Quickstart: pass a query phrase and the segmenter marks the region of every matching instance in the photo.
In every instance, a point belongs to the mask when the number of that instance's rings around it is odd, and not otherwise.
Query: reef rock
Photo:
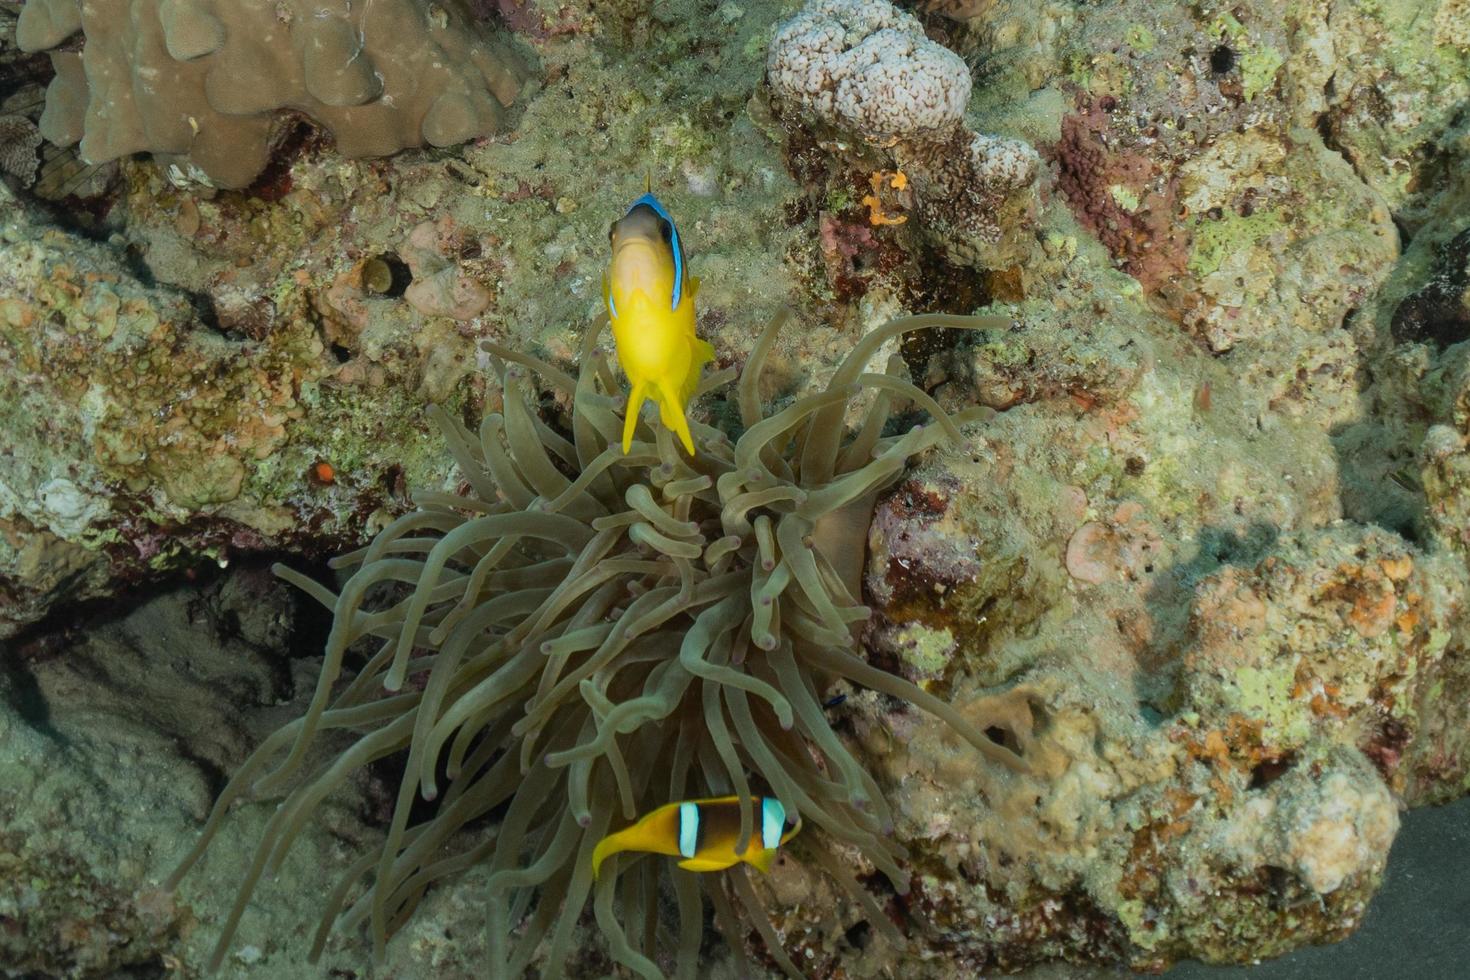
[[[69,49],[52,51],[56,77],[48,91],[41,133],[58,146],[79,142],[83,159],[98,164],[135,152],[150,152],[179,167],[182,175],[224,188],[250,185],[269,161],[281,109],[302,112],[330,131],[340,152],[348,156],[385,156],[414,145],[448,146],[505,129],[526,72],[519,58],[509,46],[478,25],[456,0],[430,4],[401,0],[326,5],[307,1],[242,0],[218,5],[186,0],[132,0],[115,3],[82,3],[77,0],[33,0],[21,10],[16,39],[23,50],[57,49],[80,30],[86,40],[79,54]]]
[[[419,398],[396,409],[391,389],[342,377],[301,291],[262,297],[243,288],[222,289],[212,307],[222,329],[203,329],[197,298],[177,289],[140,282],[115,250],[31,221],[21,208],[0,202],[0,547],[0,637],[42,618],[56,602],[104,596],[206,558],[225,565],[235,555],[282,545],[340,548],[402,503],[398,474],[419,472],[416,455],[387,447],[416,440],[380,438],[390,427],[422,425]],[[443,479],[444,463],[424,458],[428,482]],[[371,426],[342,427],[347,416],[374,418]]]
[[[162,890],[159,884],[192,843],[215,792],[216,774],[233,770],[285,711],[296,710],[312,688],[312,668],[290,652],[310,631],[311,619],[289,589],[263,568],[239,568],[210,582],[152,598],[107,624],[60,632],[9,648],[0,679],[0,775],[9,791],[0,798],[0,974],[109,980],[203,959],[239,880],[249,870],[246,851],[215,850],[200,869],[208,883],[189,904]],[[342,844],[367,835],[386,791],[369,778],[350,786],[298,840],[299,853],[263,891],[271,911],[248,915],[230,962],[235,969],[252,965],[284,980],[308,980],[336,970],[364,975],[370,968],[370,950],[352,941],[330,950],[319,967],[291,955],[310,934],[308,897],[321,898],[324,868],[340,872],[353,858]],[[479,944],[448,950],[444,931],[474,935],[479,906],[471,894],[480,883],[472,876],[433,899],[432,927],[411,930],[413,941],[395,945],[386,968],[411,976],[430,952],[445,971],[468,976],[483,951]],[[250,807],[243,834],[257,834],[271,807]]]
[[[969,456],[948,455],[920,469],[880,507],[867,583],[880,611],[869,640],[891,666],[966,703],[979,683],[1005,682],[1036,724],[1034,773],[1002,778],[1000,789],[978,798],[965,790],[965,754],[917,714],[896,719],[868,698],[849,699],[850,723],[901,799],[900,835],[914,843],[917,866],[930,869],[916,895],[930,928],[924,942],[947,962],[975,971],[1012,969],[1052,957],[1118,960],[1138,969],[1159,969],[1182,957],[1217,962],[1279,954],[1303,943],[1338,940],[1359,923],[1383,872],[1398,825],[1398,800],[1428,800],[1461,778],[1466,682],[1463,658],[1445,648],[1459,621],[1464,575],[1383,531],[1339,527],[1265,545],[1262,537],[1211,544],[1208,557],[1192,555],[1176,535],[1190,523],[1166,516],[1136,482],[1129,501],[1109,515],[1098,484],[1070,488],[1035,455],[1015,449],[1014,433],[1065,439],[1068,424],[1040,403],[1011,410]],[[1091,527],[1106,541],[1080,577],[1070,543]],[[1148,422],[1110,410],[1121,429]],[[1125,401],[1140,404],[1146,376]]]
[[[1325,393],[1257,427],[1260,390],[1274,382],[1208,353],[1141,304],[1123,272],[1089,274],[1087,252],[1051,243],[1028,271],[1048,282],[1045,297],[997,306],[1013,324],[930,357],[925,379],[943,405],[982,401],[1000,412],[973,433],[968,452],[942,454],[916,470],[877,509],[866,585],[876,610],[866,638],[879,661],[964,703],[977,691],[1009,690],[1035,719],[1040,766],[981,799],[965,786],[963,754],[918,716],[895,718],[865,698],[848,699],[852,727],[898,789],[917,866],[931,869],[917,898],[932,928],[923,940],[943,960],[976,972],[1020,967],[1049,957],[1100,959],[1156,970],[1182,957],[1231,962],[1340,938],[1357,926],[1382,875],[1401,807],[1457,796],[1465,776],[1468,688],[1464,612],[1469,578],[1457,550],[1415,544],[1386,529],[1344,521],[1337,442],[1320,420],[1333,401]],[[1352,334],[1339,330],[1331,344],[1352,356]],[[831,938],[816,931],[801,941],[819,952]],[[1460,435],[1440,441],[1459,453]]]

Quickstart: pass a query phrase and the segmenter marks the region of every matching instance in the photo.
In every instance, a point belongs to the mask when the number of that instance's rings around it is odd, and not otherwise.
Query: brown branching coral
[[[798,976],[743,870],[698,876],[651,858],[593,882],[592,851],[606,832],[659,805],[693,796],[771,794],[809,826],[804,849],[863,908],[872,927],[897,940],[897,929],[824,841],[854,846],[903,893],[908,883],[887,803],[871,775],[832,730],[823,709],[823,690],[837,677],[903,699],[939,717],[990,762],[1021,769],[1030,731],[1012,730],[1014,752],[983,734],[986,724],[1015,729],[1014,715],[980,709],[979,727],[926,691],[870,665],[857,651],[853,629],[868,618],[858,584],[874,502],[917,452],[963,436],[930,396],[891,373],[863,373],[866,363],[888,339],[922,328],[994,326],[988,318],[922,316],[896,321],[861,338],[822,392],[764,416],[757,395],[761,369],[785,316],[769,324],[751,353],[733,394],[745,431],[733,442],[720,430],[693,423],[697,453],[682,455],[668,431],[640,424],[630,453],[621,452],[621,395],[590,331],[577,378],[541,361],[489,344],[503,383],[503,410],[486,416],[475,435],[441,412],[438,419],[470,489],[463,495],[419,493],[415,509],[337,566],[356,569],[337,594],[288,569],[279,572],[335,611],[321,676],[307,713],[259,746],[218,800],[200,841],[170,883],[175,886],[215,835],[232,803],[248,792],[285,795],[267,830],[214,955],[218,964],[257,880],[281,863],[318,803],[360,767],[397,752],[408,758],[382,849],[361,858],[332,893],[317,935],[318,954],[331,927],[368,925],[379,953],[434,880],[484,861],[490,868],[488,897],[494,976],[520,977],[545,942],[546,972],[558,974],[571,950],[574,927],[589,898],[613,959],[640,976],[662,977],[669,947],[677,975],[694,976],[703,930],[702,892],[711,900],[717,925],[740,957],[747,922],[786,972]],[[530,404],[532,373],[571,398],[570,417],[548,422]],[[931,414],[934,424],[884,436],[893,408],[906,400]],[[877,394],[858,431],[846,436],[841,420],[852,397],[866,387]],[[327,731],[348,731],[355,739],[336,757],[314,765],[312,749]],[[339,690],[345,655],[361,639],[377,644],[364,667]],[[660,893],[672,895],[679,922],[669,943],[660,913]],[[469,838],[456,832],[493,812],[501,813],[496,831]],[[433,819],[410,825],[415,797],[438,802]],[[730,369],[705,379],[704,393],[734,379]],[[741,839],[750,840],[750,805],[745,805]]]

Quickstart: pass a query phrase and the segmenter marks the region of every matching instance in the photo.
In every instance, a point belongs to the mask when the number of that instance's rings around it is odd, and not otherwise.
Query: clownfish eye
[[[660,219],[659,224],[659,230],[661,238],[666,243],[672,242],[673,231],[671,223],[664,219]]]

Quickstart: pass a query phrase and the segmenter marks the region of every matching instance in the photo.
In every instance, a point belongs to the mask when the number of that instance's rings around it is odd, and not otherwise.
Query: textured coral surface
[[[903,312],[999,313],[1011,326],[964,338],[939,331],[882,349],[945,407],[989,406],[965,446],[928,455],[880,504],[867,543],[868,658],[963,706],[998,694],[1037,731],[1037,772],[979,779],[976,758],[930,717],[856,687],[831,690],[829,715],[891,799],[916,885],[903,899],[855,852],[850,864],[907,939],[887,944],[795,844],[763,886],[784,946],[814,976],[967,977],[1059,959],[1161,969],[1182,958],[1237,963],[1348,935],[1378,888],[1402,809],[1462,797],[1470,783],[1470,42],[1463,0],[1159,2],[1039,0],[888,4],[541,0],[445,7],[454,25],[505,20],[540,64],[514,128],[488,141],[360,159],[345,121],[371,107],[388,138],[363,154],[428,143],[426,90],[403,100],[340,61],[316,82],[364,105],[322,107],[254,86],[216,184],[178,183],[167,165],[211,159],[183,130],[140,138],[126,114],[97,141],[118,164],[48,204],[10,180],[0,191],[0,786],[0,870],[0,953],[0,972],[96,977],[201,964],[272,802],[245,805],[179,896],[155,894],[222,780],[263,734],[298,713],[312,685],[321,623],[256,571],[272,558],[303,566],[360,543],[407,506],[409,489],[457,488],[460,478],[422,412],[432,402],[471,422],[498,403],[478,342],[490,338],[569,368],[599,307],[608,225],[651,180],[679,223],[700,288],[700,327],[723,367],[741,365],[769,314],[787,304],[798,318],[768,359],[761,399],[777,408],[818,387],[862,332]],[[203,4],[27,2],[27,46],[56,48],[55,66],[0,44],[0,107],[61,140],[94,137],[86,113],[146,107],[112,71],[170,63],[197,102],[232,41],[208,53]],[[350,785],[245,917],[224,976],[319,977],[304,959],[321,894],[384,830],[388,770]],[[474,976],[483,940],[475,871],[439,889],[389,949],[384,975]],[[74,44],[84,9],[99,19],[139,10],[150,45]],[[493,116],[487,78],[467,53],[435,75]],[[361,977],[369,969],[360,936],[336,936],[322,967]],[[306,53],[292,41],[273,54],[280,84],[306,85]],[[218,20],[321,6],[340,27],[347,4],[246,4]],[[699,420],[726,426],[738,413],[718,396],[693,406]],[[353,1],[374,53],[373,19],[407,3]],[[44,146],[37,188],[69,159]],[[908,105],[889,82],[900,76],[928,87]],[[24,95],[51,84],[47,118]],[[710,976],[729,965],[711,937]]]
[[[64,48],[52,54],[56,74],[41,123],[42,134],[60,146],[80,141],[82,157],[97,164],[140,151],[178,159],[182,173],[221,187],[245,187],[268,165],[281,110],[302,112],[330,131],[340,152],[350,156],[385,156],[408,146],[447,146],[506,128],[506,110],[518,96],[523,68],[509,47],[476,27],[467,11],[452,0],[430,5],[407,0],[367,0],[355,8],[351,2],[252,0],[210,3],[199,0],[131,0],[89,4],[78,0],[32,0],[21,9],[15,39],[26,52],[57,48],[79,31],[85,39],[80,53]]]

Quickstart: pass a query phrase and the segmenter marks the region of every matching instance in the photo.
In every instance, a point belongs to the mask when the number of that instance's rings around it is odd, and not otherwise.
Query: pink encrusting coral
[[[1085,229],[1095,235],[1130,274],[1134,275],[1145,289],[1152,293],[1176,291],[1186,270],[1191,238],[1188,225],[1179,221],[1179,186],[1177,176],[1159,167],[1145,152],[1131,148],[1111,127],[1112,113],[1118,109],[1117,99],[1107,97],[1083,104],[1062,119],[1061,138],[1048,154],[1057,168],[1057,186]]]

